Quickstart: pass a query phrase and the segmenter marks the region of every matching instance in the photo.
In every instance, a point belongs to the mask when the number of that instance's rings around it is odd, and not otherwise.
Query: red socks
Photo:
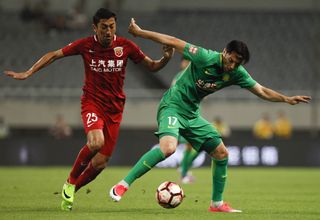
[[[76,187],[75,188],[76,191],[96,178],[96,176],[104,169],[100,169],[98,170],[92,166],[92,162],[90,162],[87,167],[77,179],[75,183]]]
[[[76,184],[77,179],[80,175],[85,169],[88,165],[88,164],[94,155],[90,150],[86,144],[80,151],[75,161],[71,171],[69,175],[68,182],[72,184]]]

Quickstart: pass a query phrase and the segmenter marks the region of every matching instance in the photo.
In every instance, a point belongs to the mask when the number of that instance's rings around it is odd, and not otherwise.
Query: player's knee
[[[165,146],[161,147],[161,150],[166,157],[168,157],[173,154],[176,150],[176,145],[171,143],[167,144]]]
[[[164,157],[169,157],[171,155],[176,151],[177,143],[177,139],[175,137],[171,136],[165,136],[160,139],[160,148],[163,153],[166,156]]]
[[[104,145],[104,139],[102,138],[93,138],[89,140],[88,141],[87,145],[91,151],[96,152],[100,150]]]
[[[223,143],[219,143],[221,144],[209,155],[218,160],[222,160],[228,158],[228,150]]]
[[[219,150],[216,152],[214,152],[214,155],[213,155],[215,159],[220,160],[222,160],[228,158],[229,153],[228,152],[227,148],[222,148],[224,149]]]

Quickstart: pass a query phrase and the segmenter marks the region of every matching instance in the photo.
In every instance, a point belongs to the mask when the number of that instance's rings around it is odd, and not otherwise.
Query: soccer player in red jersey
[[[117,139],[125,101],[125,95],[123,89],[126,65],[129,57],[135,63],[141,63],[151,71],[156,71],[164,67],[171,58],[174,52],[173,48],[164,46],[162,59],[157,60],[153,60],[144,54],[135,43],[125,38],[116,35],[116,15],[112,12],[104,8],[100,8],[93,17],[93,28],[95,35],[80,39],[56,51],[49,52],[42,57],[28,70],[24,72],[5,71],[5,74],[15,79],[23,80],[60,58],[73,55],[81,55],[84,61],[85,73],[85,82],[83,88],[83,94],[81,100],[81,113],[84,126],[87,137],[87,143],[80,151],[77,157],[67,180],[62,189],[62,201],[61,206],[62,210],[71,210],[73,204],[75,192],[94,179],[105,167],[114,149]]]

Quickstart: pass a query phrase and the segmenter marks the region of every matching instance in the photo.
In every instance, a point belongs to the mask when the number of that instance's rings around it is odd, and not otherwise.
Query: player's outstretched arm
[[[154,72],[159,70],[163,68],[169,61],[172,57],[174,53],[174,48],[170,47],[171,46],[164,45],[163,48],[163,56],[162,58],[158,60],[154,60],[147,56],[146,56],[142,62],[142,64],[146,66],[149,70]]]
[[[184,47],[185,49],[186,42],[182,40],[172,36],[155,32],[142,29],[138,26],[133,18],[132,17],[128,30],[129,33],[136,37],[137,36],[142,38],[149,39],[162,44],[167,45],[176,49],[178,52],[183,53]]]
[[[253,87],[248,90],[252,92],[252,93],[263,99],[274,102],[285,102],[289,104],[294,105],[300,103],[300,102],[307,103],[311,100],[311,97],[309,96],[297,95],[299,96],[293,96],[289,97],[275,91],[271,89],[267,88],[263,86],[258,83],[255,83],[257,84]]]
[[[6,75],[19,80],[23,80],[27,78],[44,67],[50,64],[57,59],[58,59],[64,56],[62,50],[60,49],[56,51],[49,52],[43,56],[28,70],[24,72],[16,72],[8,70],[3,72],[6,74]]]

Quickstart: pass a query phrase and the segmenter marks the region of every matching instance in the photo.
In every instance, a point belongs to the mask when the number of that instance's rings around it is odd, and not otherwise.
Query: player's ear
[[[226,55],[227,51],[226,48],[224,48],[222,53],[224,54],[222,55]]]
[[[97,26],[94,24],[92,24],[93,31],[96,33],[97,31]]]

